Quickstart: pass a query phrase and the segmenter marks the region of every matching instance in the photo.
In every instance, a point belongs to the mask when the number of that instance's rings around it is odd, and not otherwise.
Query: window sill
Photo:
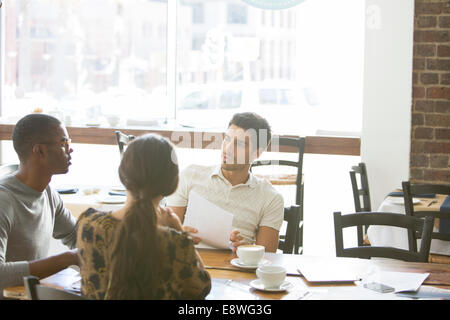
[[[73,143],[116,145],[115,131],[119,130],[126,134],[138,136],[148,133],[155,133],[167,138],[178,147],[185,148],[208,149],[220,149],[224,133],[212,130],[204,130],[196,128],[174,127],[123,127],[117,128],[107,127],[69,126],[67,129]],[[319,154],[342,155],[360,156],[360,137],[315,136],[306,136],[305,153]],[[11,140],[14,124],[0,124],[0,140]],[[279,152],[296,152],[295,149],[287,147],[280,147]],[[292,135],[282,135],[279,137],[288,136],[292,137]]]

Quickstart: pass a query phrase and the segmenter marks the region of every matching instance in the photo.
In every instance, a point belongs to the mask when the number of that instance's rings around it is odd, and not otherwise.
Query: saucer
[[[256,269],[260,266],[265,265],[267,265],[271,263],[271,261],[264,259],[261,260],[258,265],[245,265],[241,263],[239,258],[234,258],[236,259],[232,259],[230,262],[233,266],[245,269]]]
[[[112,186],[111,189],[111,191],[120,192],[125,192],[126,190],[127,189],[123,186],[117,185],[116,186]]]
[[[256,279],[256,280],[251,281],[249,285],[253,288],[258,290],[272,292],[282,292],[292,287],[292,285],[289,281],[285,281],[277,288],[264,288],[264,287],[260,279]]]
[[[126,197],[122,196],[109,196],[100,200],[101,203],[106,204],[121,204],[125,203],[126,199]]]

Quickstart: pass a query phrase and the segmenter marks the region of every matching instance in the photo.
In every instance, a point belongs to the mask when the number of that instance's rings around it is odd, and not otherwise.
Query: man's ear
[[[47,152],[47,151],[43,145],[41,144],[34,144],[32,148],[32,156],[36,157],[36,158],[40,159],[45,156],[46,156]]]

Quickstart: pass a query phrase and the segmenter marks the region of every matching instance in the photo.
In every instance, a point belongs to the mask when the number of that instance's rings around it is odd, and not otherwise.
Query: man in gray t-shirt
[[[42,114],[30,114],[19,120],[14,129],[13,136],[13,145],[19,157],[20,163],[18,171],[0,179],[0,300],[5,287],[23,285],[23,277],[29,275],[45,278],[72,265],[78,265],[77,251],[73,250],[49,257],[47,257],[51,238],[61,239],[64,244],[73,249],[76,244],[76,220],[64,206],[59,194],[50,188],[49,184],[53,175],[67,173],[70,165],[71,154],[70,141],[66,130],[57,118]]]

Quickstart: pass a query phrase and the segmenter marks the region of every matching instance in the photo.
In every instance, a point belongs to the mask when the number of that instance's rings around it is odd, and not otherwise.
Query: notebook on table
[[[340,260],[336,260],[331,263],[327,263],[321,259],[307,259],[297,263],[298,270],[305,278],[309,282],[321,282],[325,283],[332,282],[351,282],[358,281],[362,279],[363,270],[357,265],[352,266],[342,258]]]

